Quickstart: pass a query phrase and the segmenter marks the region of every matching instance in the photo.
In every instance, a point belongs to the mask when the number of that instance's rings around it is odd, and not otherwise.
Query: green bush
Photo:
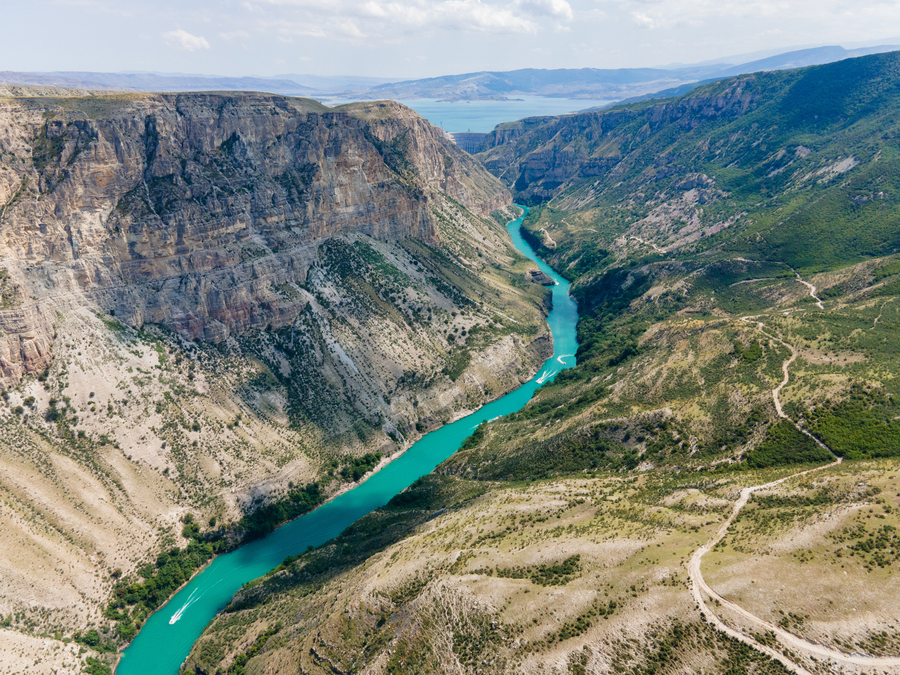
[[[382,457],[380,452],[366,454],[361,457],[357,457],[346,460],[345,466],[341,470],[341,475],[345,481],[350,481],[357,482],[367,473],[373,469],[378,464]]]
[[[112,675],[112,670],[110,665],[93,657],[87,657],[85,661],[85,666],[82,672],[88,675]]]
[[[849,459],[858,459],[900,456],[900,422],[896,418],[898,410],[891,400],[877,392],[868,392],[856,387],[847,399],[830,407],[818,410],[811,415],[810,430],[836,453]]]
[[[748,465],[752,468],[764,468],[783,465],[825,462],[833,459],[831,453],[821,447],[812,439],[798,430],[793,423],[787,420],[782,420],[768,429],[764,442],[747,454],[746,458]]]

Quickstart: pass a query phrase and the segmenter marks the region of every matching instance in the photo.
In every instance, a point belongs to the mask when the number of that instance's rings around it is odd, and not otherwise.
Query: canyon
[[[435,469],[337,535],[324,527],[310,549],[273,554],[203,631],[180,670],[184,673],[675,673],[833,673],[896,669],[900,496],[896,481],[900,426],[897,329],[900,325],[900,147],[900,53],[884,53],[809,68],[744,75],[695,87],[684,96],[634,101],[605,110],[508,122],[495,128],[473,158],[408,109],[384,100],[325,109],[313,101],[255,94],[79,94],[19,89],[0,101],[2,403],[0,422],[0,673],[107,672],[150,614],[210,558],[346,492],[314,515],[325,518],[355,496],[347,490],[437,428],[471,435]],[[546,321],[556,278],[569,282],[578,308],[577,347],[554,353]],[[521,410],[461,431],[444,425],[520,386],[553,353]],[[517,255],[503,226],[521,211],[513,203],[528,205],[520,234],[557,273]],[[150,622],[189,621],[192,587]]]
[[[0,607],[5,626],[0,671],[11,672],[49,649],[59,653],[28,672],[79,672],[85,656],[72,656],[64,641],[100,624],[112,586],[164,549],[190,542],[182,523],[199,522],[207,540],[227,548],[248,535],[246,515],[288,499],[295,485],[316,484],[323,498],[341,491],[378,463],[389,460],[424,433],[501,395],[528,379],[553,349],[544,321],[548,292],[528,277],[529,264],[510,244],[503,225],[513,214],[507,189],[412,110],[391,102],[349,105],[332,111],[313,101],[255,94],[134,94],[62,96],[59,91],[30,90],[0,100],[0,229],[2,236],[0,375],[5,389],[0,434],[0,509],[3,580]]]
[[[897,672],[899,490],[895,486],[900,438],[897,344],[900,159],[895,111],[900,93],[900,54],[889,53],[804,69],[745,75],[698,87],[683,96],[627,103],[606,110],[507,122],[488,135],[477,158],[531,209],[523,221],[523,237],[570,285],[579,310],[577,365],[543,385],[524,409],[486,424],[430,474],[323,546],[291,558],[241,591],[196,641],[183,672],[428,673],[804,673]]]

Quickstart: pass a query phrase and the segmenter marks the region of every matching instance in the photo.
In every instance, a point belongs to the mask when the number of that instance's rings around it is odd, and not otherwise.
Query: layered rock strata
[[[96,626],[108,645],[121,637],[104,609],[116,580],[140,581],[137,570],[164,550],[186,546],[182,519],[190,513],[210,537],[225,523],[238,538],[242,517],[288,494],[294,485],[318,484],[327,496],[347,487],[346,468],[369,451],[392,457],[422,434],[506,392],[531,375],[552,350],[543,319],[546,290],[523,281],[528,262],[515,254],[503,225],[488,214],[511,203],[507,189],[436,129],[400,104],[381,102],[326,109],[314,102],[273,96],[204,94],[67,97],[47,92],[30,98],[0,98],[0,503],[0,626],[0,652],[16,655],[0,663],[0,674],[43,658],[41,635],[73,636]],[[89,650],[70,660],[34,672],[81,672]]]
[[[237,332],[288,324],[303,306],[283,300],[272,288],[288,282],[304,282],[321,240],[350,231],[393,242],[411,237],[433,245],[437,240],[435,219],[428,207],[432,191],[441,190],[480,216],[509,202],[509,195],[431,125],[398,104],[385,103],[331,111],[312,101],[262,95],[185,94],[0,100],[0,252],[13,294],[0,311],[0,375],[9,382],[46,367],[52,335],[51,320],[59,304],[87,304],[133,325],[161,324],[188,338],[218,342]]]

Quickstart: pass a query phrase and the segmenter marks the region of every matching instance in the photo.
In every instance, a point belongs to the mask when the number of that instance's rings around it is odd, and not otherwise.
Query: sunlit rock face
[[[134,326],[150,323],[162,324],[187,338],[219,341],[248,329],[283,326],[293,320],[306,304],[277,293],[277,286],[304,282],[322,240],[353,231],[390,242],[413,238],[432,245],[439,239],[429,201],[437,189],[481,216],[510,202],[509,193],[441,133],[406,107],[390,102],[356,105],[333,112],[311,101],[256,94],[185,94],[97,97],[0,99],[0,253],[5,271],[0,286],[0,378],[13,381],[47,367],[55,314],[62,307],[85,304]]]

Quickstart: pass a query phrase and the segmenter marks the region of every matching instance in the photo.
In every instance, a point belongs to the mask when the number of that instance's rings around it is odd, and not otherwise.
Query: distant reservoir
[[[461,133],[489,133],[500,123],[514,121],[528,117],[566,114],[609,104],[610,100],[554,98],[536,96],[512,95],[515,100],[501,101],[443,101],[432,99],[401,100],[399,102],[414,110],[433,124],[452,134]],[[352,101],[343,100],[322,100],[325,105],[334,106]]]

